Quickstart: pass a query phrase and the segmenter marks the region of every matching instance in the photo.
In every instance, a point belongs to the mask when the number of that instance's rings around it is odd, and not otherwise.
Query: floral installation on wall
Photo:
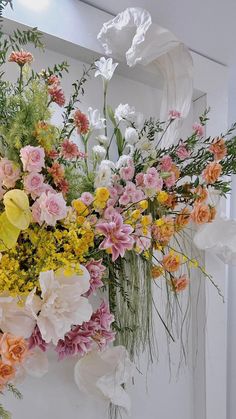
[[[37,48],[43,48],[40,32],[34,30],[16,31],[9,37],[1,32],[0,115],[0,295],[0,392],[12,391],[17,397],[22,396],[15,386],[20,377],[30,375],[41,377],[48,371],[47,351],[55,351],[61,363],[69,357],[75,358],[74,378],[79,389],[95,397],[101,397],[115,408],[110,410],[115,417],[118,407],[130,411],[130,401],[126,388],[132,377],[140,356],[146,349],[152,362],[155,357],[155,332],[153,322],[154,311],[158,315],[170,339],[175,340],[179,336],[174,317],[178,315],[180,327],[189,315],[188,309],[182,310],[182,294],[189,293],[193,268],[220,291],[212,278],[198,260],[192,257],[191,227],[211,224],[216,215],[216,197],[225,196],[230,190],[230,183],[226,176],[236,173],[236,138],[230,138],[233,128],[215,138],[204,138],[204,127],[207,121],[207,112],[194,124],[192,133],[187,139],[179,139],[175,145],[160,147],[164,137],[173,123],[181,117],[179,109],[170,109],[168,121],[162,122],[152,118],[146,119],[129,104],[120,104],[113,110],[109,105],[109,85],[118,64],[111,59],[102,57],[83,72],[82,77],[73,84],[73,91],[67,103],[61,85],[61,78],[69,69],[65,62],[37,73],[31,69],[33,55],[24,49],[24,45],[31,43]],[[85,114],[79,109],[85,83],[90,76],[100,78],[103,88],[104,105],[102,112],[90,107]],[[166,316],[161,314],[153,295],[156,287],[166,290]],[[19,69],[16,83],[7,82],[3,67],[7,61]],[[62,126],[56,126],[51,123],[52,103],[62,108]],[[9,419],[10,415],[1,405],[0,417]],[[189,254],[183,243],[184,237],[190,245]],[[111,150],[116,152],[117,159],[111,159]]]

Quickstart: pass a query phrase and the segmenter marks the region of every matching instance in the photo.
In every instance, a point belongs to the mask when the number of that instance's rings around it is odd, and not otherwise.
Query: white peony
[[[131,127],[127,127],[129,128],[126,128],[125,133],[125,140],[126,140],[128,144],[133,145],[137,142],[139,138],[137,130]]]
[[[75,366],[74,375],[76,383],[80,390],[93,397],[102,399],[107,402],[122,407],[129,413],[131,405],[129,396],[123,387],[130,379],[133,373],[133,365],[130,360],[127,350],[122,346],[116,346],[114,347],[108,348],[103,351],[93,351],[79,360]]]
[[[107,59],[105,57],[101,57],[100,60],[95,62],[95,65],[97,69],[95,72],[95,77],[100,76],[106,81],[112,80],[111,79],[112,77],[116,68],[118,65],[118,63],[113,63],[112,57]]]
[[[42,294],[42,300],[35,294],[36,288],[31,292],[27,298],[26,302],[26,306],[30,309],[36,320],[42,336],[44,340],[48,343],[52,341],[55,346],[59,339],[63,339],[65,334],[69,331],[72,325],[79,325],[89,320],[92,314],[92,308],[87,298],[82,295],[87,292],[90,286],[90,277],[89,273],[85,267],[81,265],[82,275],[75,273],[69,276],[66,276],[63,269],[61,269],[55,273],[52,270],[40,273],[39,281]]]
[[[17,336],[21,336],[25,338],[29,338],[33,331],[36,324],[36,320],[29,310],[25,307],[21,307],[14,298],[10,297],[0,297],[0,328],[3,332],[7,332]]]
[[[100,113],[98,109],[94,109],[91,107],[89,107],[88,110],[88,117],[89,121],[90,129],[95,130],[95,129],[99,130],[105,128],[106,123],[104,118],[101,118]]]
[[[95,156],[96,157],[100,160],[104,159],[106,155],[106,150],[103,146],[97,145],[93,147],[92,150]]]

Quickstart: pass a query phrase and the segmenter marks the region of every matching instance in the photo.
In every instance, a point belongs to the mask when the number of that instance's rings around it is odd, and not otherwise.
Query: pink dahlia
[[[21,67],[28,63],[30,63],[33,61],[33,57],[31,53],[22,50],[20,51],[13,51],[10,55],[8,60],[9,62],[13,62],[17,63]]]
[[[50,75],[47,80],[48,85],[53,86],[51,85],[55,86],[59,86],[60,84],[60,80],[58,76],[54,75]]]
[[[64,170],[63,166],[61,166],[58,162],[54,162],[51,167],[47,169],[48,171],[51,175],[56,186],[57,185],[64,179]]]
[[[89,121],[87,116],[79,110],[77,110],[74,114],[74,121],[75,125],[77,128],[78,133],[83,134],[87,134],[89,130]]]
[[[133,246],[134,240],[130,235],[133,231],[133,228],[129,225],[123,223],[123,217],[117,213],[112,217],[111,221],[107,222],[98,223],[96,227],[97,227],[98,232],[105,236],[104,240],[102,242],[99,247],[102,249],[110,249],[112,254],[112,261],[114,261],[120,256],[124,256],[126,250],[131,250]]]
[[[79,157],[79,150],[77,145],[71,141],[70,141],[67,139],[65,139],[62,144],[61,147],[61,151],[62,155],[64,158],[69,160],[74,158]]]

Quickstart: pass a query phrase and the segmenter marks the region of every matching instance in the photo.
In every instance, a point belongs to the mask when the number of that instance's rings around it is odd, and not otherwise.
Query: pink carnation
[[[201,124],[197,123],[196,122],[193,126],[193,129],[196,135],[200,137],[202,137],[204,134],[204,128]]]
[[[131,236],[133,229],[131,226],[123,223],[123,219],[120,214],[116,213],[112,218],[113,219],[109,222],[98,223],[96,227],[97,227],[97,231],[104,235],[105,237],[101,244],[100,244],[99,248],[104,249],[111,249],[113,263],[119,256],[124,256],[126,250],[131,250],[133,246],[134,240]]]
[[[185,145],[181,144],[180,144],[177,149],[176,152],[177,156],[182,160],[184,160],[190,156],[190,151],[188,151]]]
[[[59,77],[55,75],[52,75],[48,77],[47,81],[48,85],[50,85],[59,86],[60,85],[60,81]]]
[[[132,166],[127,166],[125,167],[121,167],[120,171],[119,172],[120,175],[122,179],[128,181],[126,180],[131,180],[133,178],[135,171],[134,167]]]
[[[81,194],[80,200],[87,206],[91,205],[94,200],[94,196],[90,193],[88,192],[84,192],[83,194],[82,192],[82,196]]]
[[[133,193],[132,197],[132,201],[133,203],[141,201],[145,199],[145,195],[143,191],[139,189],[138,189]]]
[[[8,188],[12,188],[14,187],[16,182],[20,177],[20,170],[14,162],[6,158],[2,158],[0,161],[0,178],[2,182],[2,184]]]
[[[164,156],[163,156],[160,162],[160,166],[161,170],[167,172],[171,170],[173,162],[170,156],[168,155]]]
[[[119,203],[120,205],[125,206],[130,202],[131,202],[131,198],[129,194],[125,192],[124,192],[119,199]]]
[[[45,221],[48,225],[55,226],[56,222],[65,218],[67,214],[67,210],[66,203],[63,197],[62,193],[54,193],[48,192],[47,195],[44,191],[42,194],[33,205],[32,208],[33,217],[40,225]]]
[[[44,178],[42,174],[31,172],[24,178],[24,187],[25,191],[29,194],[31,194],[32,198],[34,199],[40,195],[43,190],[43,184]]]
[[[179,119],[181,116],[181,112],[180,112],[176,110],[171,110],[170,109],[169,114],[170,119]]]
[[[173,185],[174,187],[174,185],[176,181],[175,173],[174,172],[170,172],[168,177],[166,178],[165,178],[164,182],[167,188],[171,188]]]
[[[67,139],[65,139],[62,143],[61,147],[61,151],[62,155],[65,159],[72,159],[78,157],[79,157],[80,153],[77,145],[71,141],[70,141]]]
[[[163,181],[156,169],[154,167],[147,169],[147,172],[144,176],[144,186],[148,189],[156,189],[157,191],[161,190],[163,185]]]
[[[88,296],[92,293],[98,288],[102,287],[104,285],[102,281],[102,277],[104,272],[106,269],[107,268],[103,265],[102,264],[102,259],[98,260],[91,259],[86,265],[85,265],[90,274],[90,288],[86,294],[86,296]]]
[[[20,156],[23,166],[23,170],[25,171],[32,172],[40,172],[45,165],[45,160],[44,162],[45,157],[45,153],[43,148],[41,147],[36,147],[28,145],[29,146],[26,146],[20,150]]]
[[[35,347],[39,347],[44,353],[46,350],[48,345],[44,340],[42,337],[41,333],[37,325],[36,325],[34,330],[28,341],[28,349],[34,349]]]
[[[144,173],[138,173],[135,178],[136,185],[139,186],[144,186]]]

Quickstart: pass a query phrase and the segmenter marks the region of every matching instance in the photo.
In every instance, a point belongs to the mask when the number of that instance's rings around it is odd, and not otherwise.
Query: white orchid
[[[95,77],[100,76],[106,81],[112,80],[111,79],[112,77],[116,68],[118,65],[118,63],[113,63],[112,57],[107,59],[105,57],[101,57],[100,60],[95,62],[95,67],[96,65],[97,69],[95,72]]]
[[[89,107],[88,110],[88,116],[90,127],[90,129],[95,130],[95,129],[98,130],[105,128],[106,123],[104,118],[102,118],[98,109],[94,109],[91,107]]]
[[[93,152],[93,153],[98,160],[103,160],[105,158],[106,154],[106,150],[103,146],[97,145],[95,145],[92,150]]]
[[[93,397],[102,399],[107,402],[110,402],[125,409],[127,413],[129,413],[131,404],[129,396],[123,387],[131,378],[133,371],[133,365],[130,360],[127,350],[122,346],[116,346],[114,347],[108,348],[103,351],[94,351],[80,359],[76,364],[74,372],[75,381],[80,390]]]
[[[92,308],[87,298],[82,295],[87,292],[90,286],[90,276],[85,266],[80,266],[82,274],[74,273],[69,276],[65,275],[63,268],[55,273],[52,270],[40,273],[39,281],[41,289],[42,300],[35,294],[36,288],[27,296],[26,305],[31,311],[35,318],[43,339],[48,343],[52,341],[55,346],[59,339],[63,338],[66,332],[68,332],[73,324],[78,325],[89,320],[92,314]]]
[[[125,133],[125,140],[126,140],[128,144],[133,145],[137,142],[139,138],[137,130],[131,127],[127,127],[129,128],[126,128]]]
[[[0,328],[3,332],[7,332],[17,336],[21,336],[25,338],[29,338],[33,331],[36,324],[36,320],[28,309],[23,306],[20,306],[14,298],[10,297],[0,297]]]

